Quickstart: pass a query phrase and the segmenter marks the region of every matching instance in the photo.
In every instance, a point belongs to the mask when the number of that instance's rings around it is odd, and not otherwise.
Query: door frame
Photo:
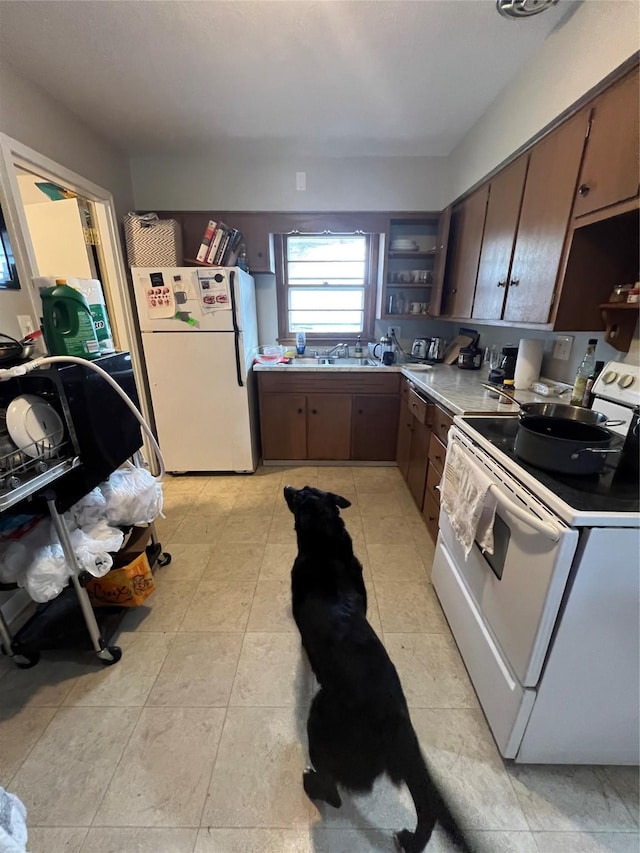
[[[72,190],[92,203],[101,244],[99,249],[104,281],[102,282],[111,322],[114,342],[118,351],[129,351],[132,356],[132,364],[142,412],[148,423],[154,424],[148,400],[146,375],[138,333],[135,308],[129,286],[120,240],[117,215],[112,193],[28,146],[0,132],[0,200],[11,242],[19,281],[28,295],[36,322],[41,315],[41,308],[36,302],[31,280],[39,271],[17,178],[17,168],[26,169]],[[147,447],[147,458],[153,468],[155,463],[153,453],[149,453]]]

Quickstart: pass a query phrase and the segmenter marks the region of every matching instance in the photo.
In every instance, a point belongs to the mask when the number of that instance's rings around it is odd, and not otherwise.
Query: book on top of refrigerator
[[[225,223],[219,222],[215,233],[212,240],[207,254],[206,263],[213,265],[216,265],[216,261],[221,243],[229,229]]]
[[[209,220],[208,224],[203,236],[201,244],[196,256],[196,260],[204,263],[206,259],[217,225],[216,221],[212,220]]]

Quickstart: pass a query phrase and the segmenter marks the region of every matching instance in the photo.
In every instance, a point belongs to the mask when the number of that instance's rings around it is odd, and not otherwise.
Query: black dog
[[[307,486],[299,490],[287,485],[283,494],[294,517],[299,551],[292,570],[292,610],[307,656],[321,688],[313,700],[307,724],[310,757],[313,767],[304,771],[303,786],[310,799],[325,801],[336,808],[342,805],[337,785],[355,792],[370,792],[377,777],[386,772],[394,784],[407,783],[418,817],[415,833],[405,829],[394,836],[399,849],[405,853],[421,853],[429,840],[437,821],[461,851],[472,852],[450,811],[429,775],[411,720],[396,669],[366,617],[367,597],[362,575],[362,565],[354,555],[351,540],[338,510],[351,506],[348,499]]]

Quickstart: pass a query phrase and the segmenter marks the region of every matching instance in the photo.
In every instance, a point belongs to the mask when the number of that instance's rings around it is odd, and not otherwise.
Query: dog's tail
[[[396,754],[390,774],[393,781],[405,781],[413,800],[417,815],[417,825],[414,833],[406,829],[396,835],[396,842],[400,853],[422,853],[430,838],[436,823],[440,825],[456,848],[463,853],[474,853],[451,810],[431,777],[412,726],[408,721],[400,737],[400,748]]]

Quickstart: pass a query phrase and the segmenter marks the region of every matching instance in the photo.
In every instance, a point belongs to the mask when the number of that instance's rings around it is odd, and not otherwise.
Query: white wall
[[[196,156],[133,157],[131,167],[136,209],[204,209],[301,211],[390,210],[440,210],[444,205],[447,191],[446,158],[372,157],[352,158],[291,156],[274,151],[271,143],[245,143],[226,147],[218,145],[205,155]],[[306,171],[307,191],[296,191],[296,172]]]
[[[585,0],[565,23],[551,33],[540,49],[499,95],[490,107],[452,153],[449,159],[450,186],[447,195],[447,203],[457,197],[501,163],[511,154],[631,56],[640,48],[640,4],[634,0]]]
[[[80,119],[34,84],[18,75],[5,63],[0,63],[0,131],[17,140],[113,193],[118,216],[133,208],[133,194],[127,157],[86,126]],[[24,286],[18,291],[0,290],[0,330],[15,337],[20,334],[15,318],[18,313],[32,314],[31,304]]]
[[[78,117],[34,84],[17,74],[5,63],[0,63],[0,130],[10,136],[111,192],[120,216],[132,208],[133,197],[128,158],[120,151],[93,131]]]

